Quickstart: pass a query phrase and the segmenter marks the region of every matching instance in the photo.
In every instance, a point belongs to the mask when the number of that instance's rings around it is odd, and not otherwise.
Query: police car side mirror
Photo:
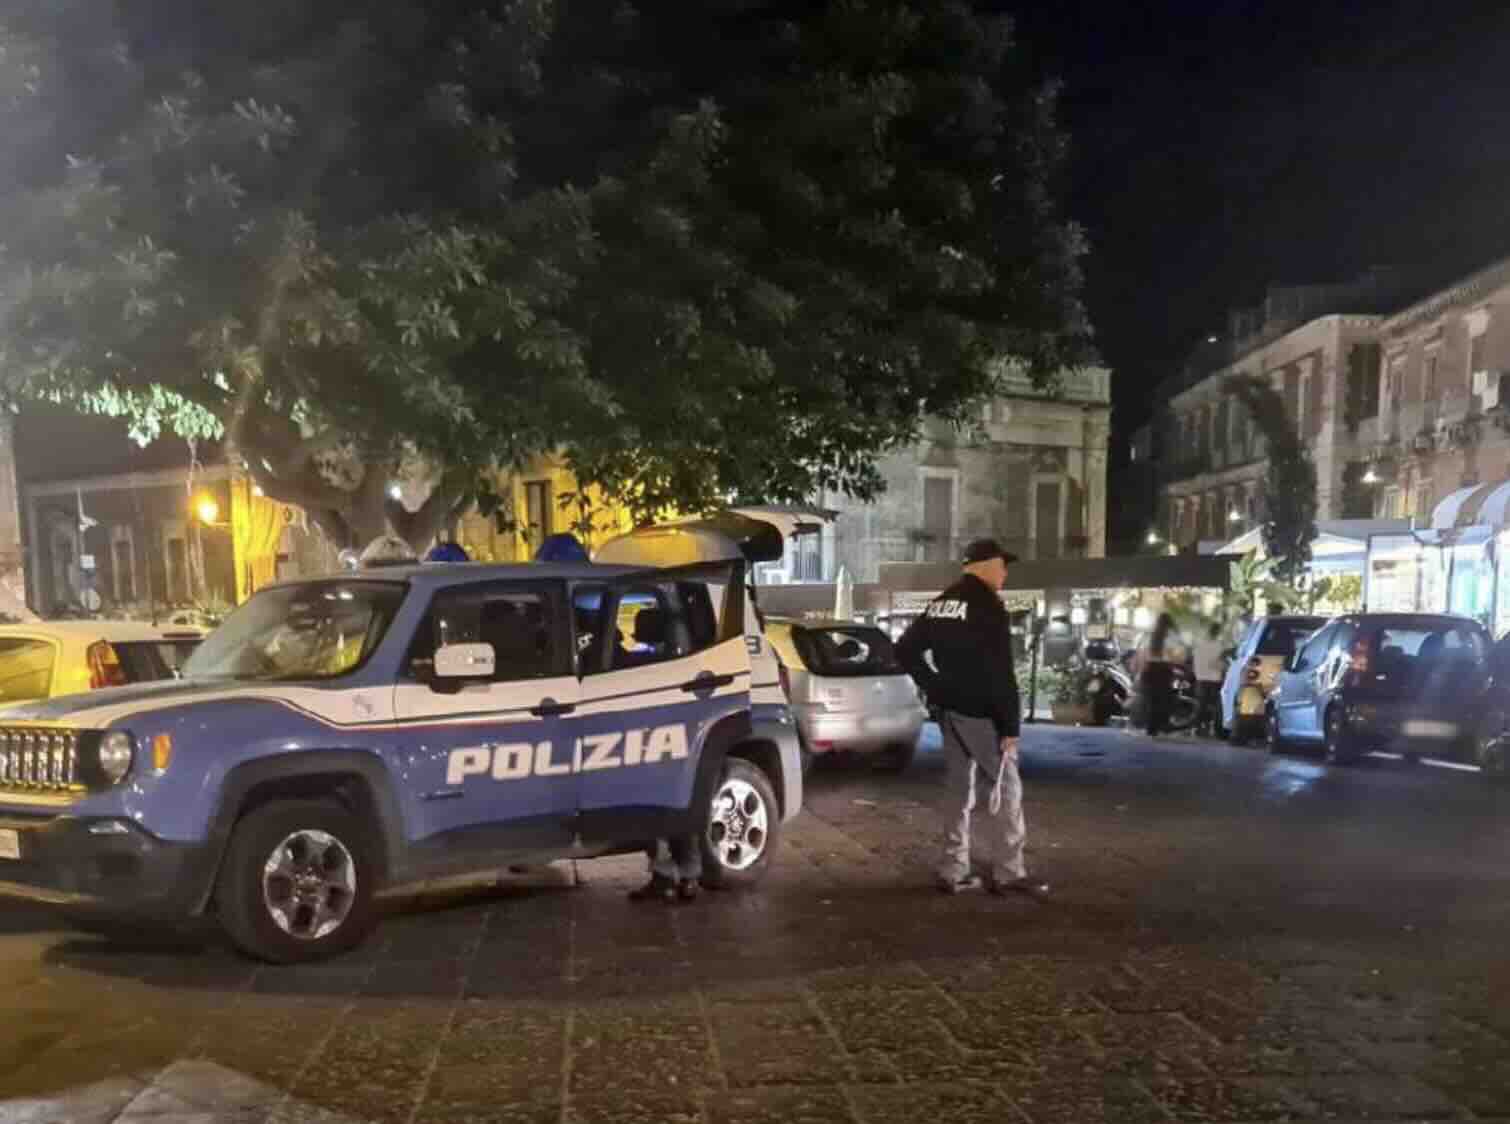
[[[433,673],[434,680],[453,684],[467,680],[490,679],[495,672],[495,653],[491,644],[478,642],[443,645],[435,651]]]

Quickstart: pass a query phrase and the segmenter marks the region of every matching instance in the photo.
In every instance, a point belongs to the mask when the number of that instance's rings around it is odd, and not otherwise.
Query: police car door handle
[[[681,685],[681,691],[688,693],[706,692],[732,684],[735,680],[735,676],[731,674],[716,675],[704,672],[693,679]]]
[[[546,699],[531,709],[530,713],[537,717],[553,717],[571,714],[576,708],[575,704],[563,704],[551,699]]]

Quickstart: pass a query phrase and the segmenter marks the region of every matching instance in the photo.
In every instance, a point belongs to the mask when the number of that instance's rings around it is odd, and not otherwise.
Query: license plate
[[[18,831],[13,829],[0,829],[0,859],[19,860],[21,857]]]
[[[1410,737],[1441,739],[1448,739],[1456,737],[1458,733],[1458,728],[1456,724],[1448,722],[1419,720],[1408,720],[1402,724],[1402,731],[1405,736]]]

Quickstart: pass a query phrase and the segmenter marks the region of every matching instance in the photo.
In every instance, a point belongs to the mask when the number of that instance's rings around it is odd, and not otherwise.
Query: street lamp
[[[1161,540],[1156,531],[1150,530],[1147,535],[1146,540],[1147,545],[1153,546],[1158,545]]]
[[[218,503],[213,497],[205,496],[199,499],[194,510],[201,523],[208,526],[216,525],[220,513]]]

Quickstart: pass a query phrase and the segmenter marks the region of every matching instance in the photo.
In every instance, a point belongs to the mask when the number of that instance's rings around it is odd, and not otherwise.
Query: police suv
[[[544,861],[630,852],[663,835],[698,832],[710,884],[736,887],[758,881],[770,864],[782,827],[802,806],[797,738],[745,578],[746,563],[782,546],[768,524],[731,539],[728,525],[691,524],[626,536],[602,552],[609,562],[515,565],[439,564],[384,568],[266,587],[233,613],[187,662],[180,680],[74,695],[0,713],[0,894],[50,904],[86,928],[213,915],[239,949],[275,963],[318,959],[355,946],[376,922],[374,892],[432,878]]]

